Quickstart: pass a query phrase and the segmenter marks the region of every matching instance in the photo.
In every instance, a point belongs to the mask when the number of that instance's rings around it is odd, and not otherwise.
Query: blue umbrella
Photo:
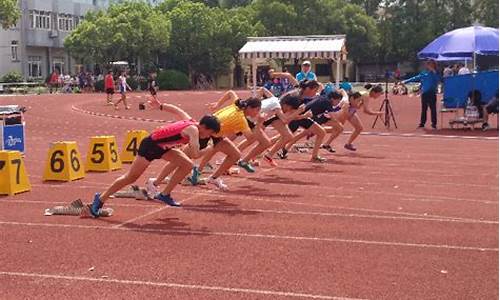
[[[468,27],[457,29],[446,33],[437,38],[426,46],[425,48],[418,53],[418,58],[423,59],[433,59],[444,60],[448,58],[455,58],[459,59],[470,58],[474,58],[475,54],[484,55],[499,55],[499,30],[496,28],[477,26]]]

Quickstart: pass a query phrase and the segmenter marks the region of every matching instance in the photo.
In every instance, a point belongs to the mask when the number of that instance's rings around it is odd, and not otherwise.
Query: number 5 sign
[[[12,195],[23,192],[29,191],[31,188],[29,181],[20,152],[16,151],[0,151],[0,194],[5,195]]]
[[[85,174],[76,142],[57,142],[52,144],[49,150],[43,178],[44,181],[52,180],[59,181],[69,181],[84,178]]]
[[[121,161],[117,151],[116,141],[114,136],[96,136],[91,138],[91,140],[87,154],[86,163],[86,171],[109,171],[119,169],[121,168]]]

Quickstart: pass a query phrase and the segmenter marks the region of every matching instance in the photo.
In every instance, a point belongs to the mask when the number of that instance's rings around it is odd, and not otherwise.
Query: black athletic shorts
[[[310,118],[306,118],[304,119],[294,120],[289,123],[288,125],[289,129],[293,132],[297,131],[299,127],[301,127],[305,129],[309,129],[315,122],[311,119]]]
[[[266,127],[272,124],[274,121],[279,120],[279,117],[276,115],[267,120],[263,122],[263,125]]]
[[[152,96],[156,96],[157,94],[157,93],[156,89],[152,88],[150,88],[149,91]]]
[[[214,146],[218,144],[219,142],[223,140],[223,138],[221,137],[211,137],[203,139],[200,138],[199,140],[200,150],[202,150],[206,148],[207,147],[210,140],[211,139]]]
[[[326,123],[330,121],[332,119],[330,119],[326,117],[322,114],[320,115],[318,115],[313,117],[313,121],[314,121],[319,124],[321,125]]]
[[[114,94],[114,88],[107,88],[106,91],[107,94]]]
[[[170,150],[169,148],[165,149],[161,148],[157,143],[152,140],[151,136],[147,136],[149,137],[144,138],[141,143],[138,150],[138,155],[145,158],[147,160],[151,162],[152,161],[156,159],[160,159],[164,154]]]

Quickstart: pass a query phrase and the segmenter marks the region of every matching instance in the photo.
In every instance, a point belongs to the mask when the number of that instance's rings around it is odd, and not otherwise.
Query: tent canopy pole
[[[257,82],[257,64],[255,58],[252,58],[252,69],[253,87],[252,92],[254,97],[256,96]]]
[[[336,63],[336,86],[339,87],[340,79],[340,58],[337,58]]]

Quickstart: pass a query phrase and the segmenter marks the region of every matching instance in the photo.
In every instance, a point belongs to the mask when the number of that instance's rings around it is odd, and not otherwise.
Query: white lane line
[[[154,210],[130,219],[113,226],[111,227],[115,228],[119,228],[123,226],[134,222],[138,220],[142,219],[160,212],[168,208],[178,209],[182,209],[181,208],[173,207],[163,204],[161,207]],[[184,201],[179,201],[180,204],[193,199],[197,197],[199,197],[199,195],[194,195],[191,197],[189,197],[183,200]],[[155,202],[159,202],[161,201],[151,200]]]
[[[341,300],[358,300],[359,298],[340,297],[334,296],[309,294],[303,293],[267,290],[214,286],[199,285],[193,284],[185,284],[166,282],[143,281],[139,280],[129,280],[105,278],[97,278],[81,276],[73,276],[50,274],[15,272],[0,271],[0,275],[5,276],[18,277],[39,278],[63,280],[108,283],[131,285],[140,285],[183,289],[206,290],[234,293],[251,294],[255,294],[275,296],[316,299]]]
[[[443,218],[421,217],[403,217],[397,216],[377,215],[355,214],[338,213],[320,212],[295,211],[285,210],[252,209],[231,208],[229,209],[212,208],[194,207],[196,208],[186,208],[189,210],[200,211],[239,212],[251,212],[275,214],[301,215],[314,216],[338,217],[353,218],[381,219],[398,220],[425,221],[438,222],[466,223],[471,224],[490,224],[497,225],[500,223],[496,221],[482,220],[465,219],[453,218]]]
[[[139,232],[149,232],[194,235],[217,236],[245,238],[256,238],[269,239],[286,240],[309,241],[358,244],[381,246],[400,247],[422,248],[441,249],[453,250],[489,252],[498,252],[498,248],[480,247],[440,244],[412,243],[353,239],[332,238],[320,237],[294,236],[252,233],[236,232],[222,232],[198,230],[164,229],[143,228],[123,227],[101,226],[80,225],[41,223],[17,222],[0,221],[0,225],[13,226],[45,227],[50,228],[67,228],[112,230]]]
[[[132,223],[136,221],[155,214],[160,212],[168,208],[173,208],[169,206],[165,206],[160,208],[159,208],[147,213],[133,218],[125,221],[119,224],[112,226],[115,228],[120,228],[125,225]],[[202,196],[202,194],[196,194],[195,192],[195,194],[179,202],[181,204],[191,200],[193,200]],[[246,180],[248,178],[243,177],[235,180],[232,182],[238,182]],[[268,170],[264,170],[260,173],[265,173],[273,169],[266,169]]]
[[[374,209],[366,208],[360,208],[319,204],[308,202],[299,202],[284,200],[277,200],[254,196],[249,196],[241,194],[236,197],[234,195],[230,195],[222,193],[214,194],[216,193],[202,192],[197,192],[198,194],[202,194],[208,196],[215,196],[225,198],[236,199],[246,201],[246,200],[285,204],[289,204],[303,206],[346,210],[368,212],[376,213],[393,214],[398,215],[420,217],[430,218],[447,219],[453,220],[476,221],[484,221],[471,218],[458,217],[446,216],[423,213],[415,213],[399,211],[383,210]],[[330,198],[337,198],[334,194]],[[326,195],[321,195],[318,197],[323,197]]]
[[[441,216],[404,213],[400,216],[399,212],[374,210],[376,212],[391,214],[396,214],[396,216],[390,215],[386,215],[346,213],[324,212],[284,210],[263,209],[253,208],[208,208],[202,207],[186,207],[183,209],[193,211],[238,212],[251,212],[275,214],[300,215],[313,216],[335,217],[356,218],[402,220],[419,221],[442,222],[477,224],[491,224],[498,225],[499,221],[489,220],[482,220],[454,217]],[[154,208],[155,201],[147,200],[135,200],[150,204],[122,204],[114,202],[109,206],[122,207],[149,208]],[[58,202],[44,201],[16,200],[11,200],[13,201],[0,202],[0,204],[19,203],[42,204],[52,205],[61,204],[66,204],[68,203],[57,201]],[[337,208],[343,210],[357,210],[370,212],[373,210],[367,209]],[[164,209],[162,206],[161,209],[156,209],[155,211],[151,211],[149,215]],[[147,215],[137,217],[139,220]],[[186,201],[194,199],[188,198]],[[129,221],[126,223],[130,223],[134,221]]]

